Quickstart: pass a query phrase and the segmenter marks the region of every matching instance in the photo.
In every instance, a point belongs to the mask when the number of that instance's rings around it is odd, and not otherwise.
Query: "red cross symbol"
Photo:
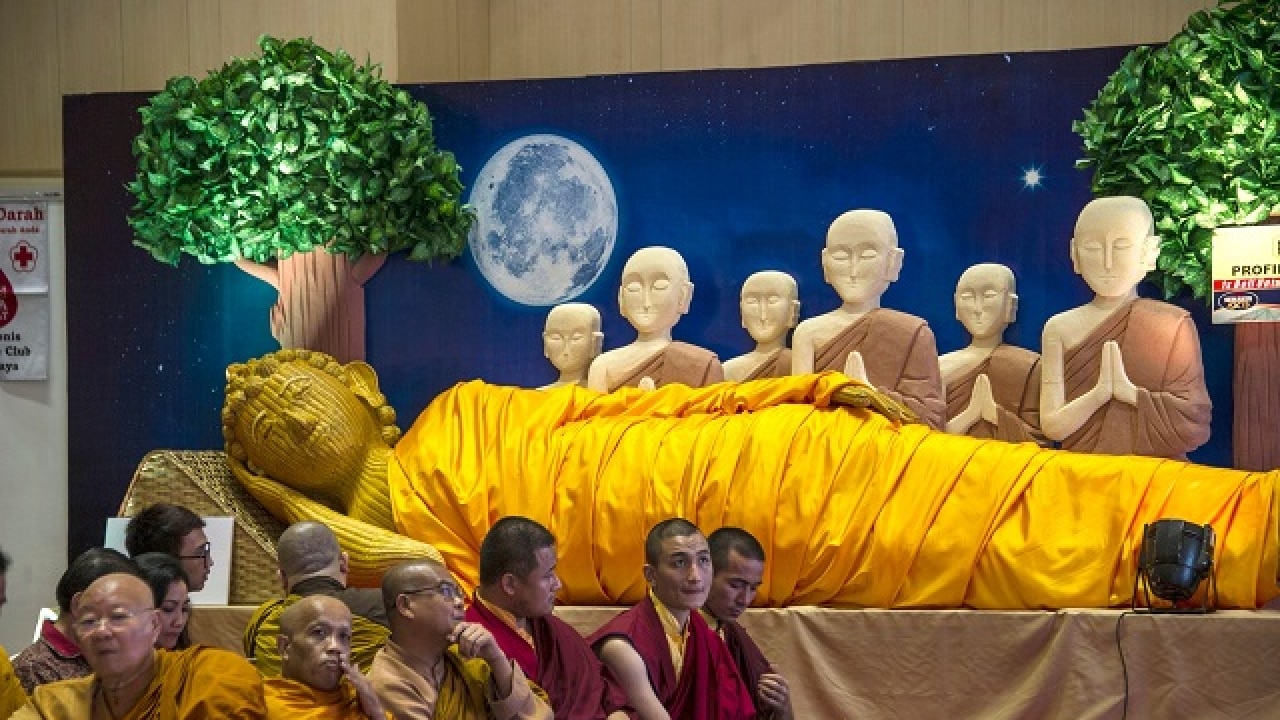
[[[10,254],[14,270],[20,272],[30,272],[34,270],[35,266],[35,262],[38,256],[36,249],[25,241],[20,241],[11,249]]]

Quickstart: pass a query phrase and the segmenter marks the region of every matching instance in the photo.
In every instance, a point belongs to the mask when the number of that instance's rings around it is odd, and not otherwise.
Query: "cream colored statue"
[[[694,288],[684,260],[675,250],[663,247],[646,247],[633,254],[624,267],[619,296],[620,312],[637,330],[637,339],[632,343],[603,353],[592,362],[588,374],[587,387],[608,393],[620,387],[659,387],[672,383],[681,383],[693,387],[704,386],[724,380],[722,365],[714,353],[699,347],[672,340],[672,330],[682,315],[688,312]]]
[[[740,309],[742,325],[757,344],[751,352],[731,359],[724,363],[724,374],[727,380],[742,381],[766,377],[780,377],[791,373],[791,352],[786,346],[786,337],[791,328],[797,325],[799,313],[798,287],[793,277],[780,271],[761,271],[748,277],[741,288]]]
[[[546,319],[543,335],[544,355],[560,373],[557,381],[540,389],[549,389],[570,384],[585,385],[590,364],[602,351],[603,336],[599,311],[591,305],[582,303],[566,303],[552,308]]]
[[[896,229],[888,213],[864,209],[845,212],[830,225],[822,255],[823,278],[838,292],[843,304],[836,310],[800,322],[793,339],[792,374],[803,374],[825,370],[836,370],[869,383],[909,408],[934,429],[945,426],[946,406],[934,336],[924,319],[881,307],[881,296],[900,273],[904,252],[898,245]]]
[[[1018,299],[1013,272],[1005,265],[986,263],[971,266],[959,278],[954,297],[957,318],[971,335],[971,344],[960,350],[942,355],[939,359],[942,376],[947,393],[948,421],[945,429],[950,433],[1015,442],[1030,441],[1043,443],[1039,422],[1040,369],[1038,353],[1003,343],[1003,333],[1016,316]]]
[[[1152,214],[1144,201],[1134,197],[1110,197],[1092,200],[1080,213],[1070,247],[1073,266],[1096,295],[1089,303],[1051,317],[1044,328],[1042,346],[1041,422],[1045,434],[1069,450],[1179,458],[1208,441],[1211,404],[1205,384],[1197,331],[1187,312],[1170,304],[1138,297],[1136,286],[1154,266],[1159,253],[1159,239],[1154,236]]]

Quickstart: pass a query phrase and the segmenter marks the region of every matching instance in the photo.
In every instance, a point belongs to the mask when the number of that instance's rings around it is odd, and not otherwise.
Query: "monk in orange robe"
[[[336,598],[324,595],[313,595],[299,599],[280,615],[279,653],[281,661],[281,676],[263,681],[268,718],[282,720],[358,720],[392,718],[391,713],[384,713],[381,703],[369,682],[351,660],[352,615],[346,605]]]
[[[77,720],[105,718],[140,720],[199,717],[257,719],[266,718],[260,676],[246,661],[230,652],[199,646],[179,651],[160,651],[153,648],[161,627],[150,588],[139,576],[118,573],[106,575],[93,582],[74,605],[76,638],[94,672],[86,677],[38,686],[27,705],[12,716],[20,720]]]
[[[980,438],[994,438],[1010,442],[1046,442],[1039,430],[1040,374],[1040,359],[1037,353],[1011,345],[1001,344],[983,361],[948,380],[946,384],[948,418],[959,416],[969,405],[974,393],[975,382],[980,375],[987,375],[997,417],[995,424],[981,418],[971,426],[965,434]]]
[[[604,624],[588,641],[627,693],[629,701],[641,717],[686,720],[750,720],[756,716],[749,689],[745,685],[727,648],[709,627],[699,612],[707,596],[712,576],[710,552],[705,538],[692,523],[678,517],[657,524],[646,537],[644,574],[651,588],[648,598]]]
[[[490,631],[503,651],[520,665],[526,676],[546,691],[557,720],[626,720],[626,695],[577,631],[553,614],[555,596],[561,585],[555,570],[557,561],[555,538],[541,525],[527,518],[513,516],[500,519],[485,537],[480,549],[480,585],[465,616],[467,621],[481,624]]]

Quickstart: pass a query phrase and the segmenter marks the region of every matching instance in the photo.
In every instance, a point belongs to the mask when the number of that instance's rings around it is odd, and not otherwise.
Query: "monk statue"
[[[740,297],[740,309],[742,326],[757,344],[752,351],[724,362],[725,379],[738,381],[751,380],[764,377],[779,377],[791,373],[791,352],[786,346],[786,337],[791,328],[797,325],[800,307],[797,284],[790,275],[777,271],[762,271],[749,276],[742,286]]]
[[[708,350],[672,339],[672,330],[680,317],[688,312],[694,288],[685,262],[677,251],[663,247],[645,247],[633,254],[624,267],[619,295],[620,312],[637,331],[637,339],[632,343],[603,353],[593,361],[588,372],[587,387],[607,393],[621,387],[660,387],[673,383],[699,387],[723,381],[723,370],[717,356]]]
[[[1070,247],[1073,268],[1096,294],[1091,302],[1051,317],[1044,327],[1042,345],[1041,423],[1044,433],[1067,449],[1087,452],[1181,458],[1208,440],[1211,409],[1196,329],[1187,311],[1167,303],[1138,297],[1136,286],[1154,266],[1160,250],[1149,207],[1137,197],[1109,197],[1092,200],[1080,213]]]
[[[1257,608],[1275,597],[1279,523],[1274,500],[1280,473],[1248,473],[1151,458],[1085,455],[932,431],[883,394],[838,372],[692,387],[677,383],[646,391],[625,387],[607,395],[571,384],[547,391],[463,382],[436,397],[401,439],[367,364],[340,364],[316,352],[284,350],[230,367],[223,419],[229,465],[235,476],[268,511],[286,523],[316,519],[332,528],[349,556],[349,584],[368,585],[399,560],[440,557],[466,593],[479,585],[479,547],[498,518],[519,514],[544,526],[557,538],[559,603],[601,605],[637,603],[647,594],[642,562],[646,529],[659,518],[685,517],[700,528],[739,527],[755,536],[775,563],[759,588],[757,603],[766,606],[1045,608],[1118,606],[1130,603],[1143,525],[1171,512],[1191,523],[1212,523],[1223,562],[1217,572],[1219,607]]]
[[[544,355],[560,373],[558,380],[540,389],[550,389],[568,384],[585,385],[589,366],[602,350],[603,337],[600,312],[592,305],[581,303],[567,303],[553,307],[546,319],[543,335]]]
[[[971,335],[971,343],[968,347],[940,356],[939,363],[947,395],[947,432],[1014,442],[1031,441],[1045,444],[1039,425],[1040,370],[1038,353],[1003,343],[1003,333],[1016,316],[1018,298],[1013,272],[1005,265],[984,263],[969,267],[959,278],[954,297],[957,318]]]
[[[822,256],[823,277],[839,294],[843,304],[836,310],[802,321],[797,328],[793,339],[792,373],[797,375],[826,370],[842,371],[849,377],[864,381],[906,406],[930,426],[939,429],[945,427],[946,403],[933,332],[922,318],[880,307],[881,297],[891,283],[897,281],[905,252],[899,247],[895,225],[889,215],[879,210],[852,210],[838,217],[830,226]]]

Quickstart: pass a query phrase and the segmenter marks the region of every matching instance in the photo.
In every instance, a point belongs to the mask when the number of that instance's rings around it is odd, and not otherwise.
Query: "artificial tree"
[[[204,263],[231,262],[277,288],[279,296],[271,315],[271,331],[282,346],[322,350],[344,361],[365,357],[363,286],[392,252],[406,251],[412,260],[455,258],[463,249],[473,215],[461,199],[462,187],[454,155],[436,148],[427,106],[382,79],[378,65],[358,65],[347,53],[328,51],[306,38],[284,42],[266,35],[260,39],[261,57],[234,59],[205,78],[175,77],[140,110],[144,127],[133,143],[138,175],[127,187],[137,200],[129,218],[137,244],[159,261],[176,265],[184,252]]]
[[[1139,47],[1129,54],[1073,129],[1083,138],[1085,157],[1076,165],[1094,169],[1092,188],[1097,195],[1134,195],[1144,198],[1152,208],[1162,249],[1152,278],[1168,298],[1185,291],[1198,298],[1211,298],[1211,245],[1216,227],[1261,223],[1280,207],[1280,0],[1222,0],[1217,6],[1192,14],[1183,29],[1161,48]],[[1280,420],[1280,385],[1269,381],[1270,370],[1280,364],[1280,335],[1275,324],[1248,323],[1236,327],[1234,461],[1238,467],[1260,469],[1280,466],[1280,445],[1273,440]]]

